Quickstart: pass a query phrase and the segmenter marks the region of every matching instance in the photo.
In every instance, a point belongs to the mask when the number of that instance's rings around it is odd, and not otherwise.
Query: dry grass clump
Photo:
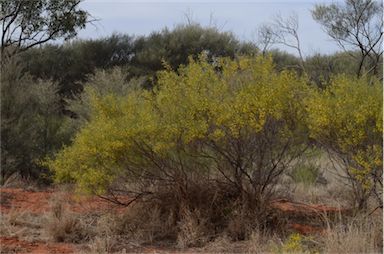
[[[338,207],[351,207],[352,199],[349,191],[348,186],[338,183],[332,181],[326,185],[314,185],[306,186],[301,183],[297,183],[293,185],[292,192],[292,199],[298,202],[309,204],[325,204],[329,206]]]
[[[136,249],[148,244],[152,244],[163,239],[170,235],[166,224],[161,224],[165,221],[160,217],[161,215],[157,207],[151,207],[146,204],[138,203],[133,205],[122,214],[118,214],[110,213],[99,216],[94,226],[92,227],[94,235],[88,239],[88,243],[85,249],[85,253],[119,253],[123,250]]]
[[[381,216],[376,216],[364,217],[360,215],[359,217],[351,219],[346,223],[338,223],[329,227],[324,235],[321,245],[322,248],[325,253],[382,253],[383,243],[383,227]]]
[[[7,237],[18,237],[26,239],[31,241],[40,239],[43,232],[42,227],[44,223],[44,219],[42,215],[28,213],[27,211],[22,211],[15,209],[11,209],[9,212],[0,214],[0,235]]]
[[[252,217],[252,215],[248,214],[247,215],[247,210],[244,209],[240,210],[236,210],[233,214],[229,219],[227,227],[225,231],[228,235],[233,241],[244,240],[249,239],[249,238],[254,230],[258,227],[257,223],[258,223],[257,217]]]
[[[116,248],[116,246],[118,243],[117,239],[113,237],[107,236],[105,236],[101,237],[97,236],[93,239],[92,239],[88,245],[89,250],[86,252],[85,253],[103,254],[106,253],[113,253]]]
[[[174,230],[169,224],[168,220],[173,220],[172,216],[172,212],[161,211],[158,206],[152,206],[148,204],[139,203],[134,205],[127,210],[127,212],[120,216],[115,217],[114,222],[114,226],[112,229],[111,233],[115,235],[121,236],[123,235],[130,239],[130,241],[134,242],[138,244],[150,244],[156,241],[161,241],[162,239],[172,237],[174,234]]]
[[[207,253],[234,253],[234,246],[233,242],[230,237],[229,237],[225,234],[221,236],[220,236],[209,242],[204,246],[204,251]]]
[[[107,214],[98,218],[96,225],[95,231],[97,235],[88,243],[90,253],[112,253],[115,248],[119,242],[115,235],[114,231],[117,227],[116,222],[117,221],[115,217],[111,215]]]
[[[254,230],[277,223],[267,207],[250,195],[240,195],[237,191],[226,186],[219,186],[209,183],[201,182],[190,183],[187,189],[182,192],[173,186],[158,188],[154,195],[133,204],[126,213],[114,219],[109,225],[113,225],[113,229],[106,235],[122,236],[139,245],[155,243],[170,246],[175,246],[179,248],[202,247],[223,234],[227,235],[231,241],[248,240]]]
[[[248,253],[252,253],[256,254],[261,253],[267,253],[270,248],[269,243],[273,240],[273,236],[263,233],[259,231],[253,231],[250,236],[248,242],[247,240],[247,245],[246,252]]]
[[[127,234],[127,235],[119,231],[126,223],[123,219],[124,216],[111,213],[106,213],[99,216],[93,226],[94,237],[90,238],[86,245],[84,247],[82,253],[120,253],[120,251],[133,246],[136,247],[140,245],[136,244],[135,245],[132,235]]]
[[[180,213],[181,217],[178,223],[178,227],[179,231],[177,235],[177,246],[181,248],[191,247],[198,246],[203,246],[209,239],[210,229],[208,223],[208,218],[205,218],[199,210],[191,211],[187,208],[184,208]]]
[[[92,229],[92,226],[89,220],[91,219],[86,215],[82,215],[71,212],[65,207],[65,200],[61,194],[52,197],[51,206],[51,210],[46,219],[45,230],[47,236],[56,242],[62,242],[79,243],[84,242],[88,240],[93,237],[95,233]]]
[[[274,236],[258,230],[253,230],[250,234],[247,240],[241,241],[234,241],[226,234],[219,236],[212,241],[207,243],[202,250],[205,253],[251,253],[255,254],[262,253],[268,253],[272,252],[273,242],[278,242],[278,239]]]
[[[319,223],[312,217],[292,218],[302,223],[328,225],[325,232],[313,235],[301,235],[287,230],[284,224],[291,218],[282,212],[271,212],[266,204],[247,195],[240,195],[233,189],[213,184],[197,182],[189,185],[186,192],[178,192],[174,186],[158,188],[155,195],[135,202],[122,213],[114,213],[80,214],[69,211],[66,196],[61,194],[52,197],[50,213],[38,216],[30,213],[13,210],[1,215],[1,236],[16,236],[30,241],[50,239],[59,242],[79,243],[84,253],[118,253],[141,252],[147,248],[163,250],[196,251],[206,253],[382,253],[382,220],[381,211],[377,210],[373,215],[360,214],[352,218],[342,212],[336,215],[324,214],[323,221],[318,214]]]

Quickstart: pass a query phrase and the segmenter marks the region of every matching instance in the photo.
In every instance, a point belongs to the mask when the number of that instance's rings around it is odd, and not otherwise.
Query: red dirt
[[[36,192],[23,190],[18,188],[0,188],[0,213],[6,213],[12,210],[16,211],[20,210],[38,214],[49,212],[51,208],[49,203],[53,194],[57,194],[52,190],[40,191]],[[123,206],[118,206],[112,203],[97,197],[83,196],[74,196],[67,193],[60,196],[69,210],[80,213],[110,210],[122,210]]]
[[[37,192],[25,191],[21,189],[2,188],[1,191],[1,198],[0,196],[1,201],[0,212],[5,213],[11,209],[18,210],[27,210],[33,213],[43,213],[49,211],[49,206],[48,202],[53,192],[51,191]]]
[[[75,252],[75,248],[70,244],[58,243],[46,243],[38,241],[34,242],[29,242],[21,240],[16,237],[0,237],[0,245],[2,253],[16,253],[23,254],[30,253],[35,254],[50,253],[54,254],[58,253],[62,254],[73,253]]]
[[[49,212],[52,209],[50,203],[54,195],[58,195],[52,190],[38,191],[29,191],[18,188],[0,188],[0,213],[3,214],[11,212],[27,212],[34,214],[40,214]],[[14,237],[6,237],[0,236],[0,253],[15,253],[24,254],[28,253],[37,254],[50,253],[54,254],[59,253],[75,253],[76,248],[74,244],[62,243],[50,243],[39,241],[30,242]],[[57,196],[61,199],[63,199],[63,203],[67,209],[73,212],[79,213],[98,212],[112,210],[120,212],[125,208],[115,205],[100,198],[96,197],[82,196],[84,197],[75,196],[68,193],[62,193]]]

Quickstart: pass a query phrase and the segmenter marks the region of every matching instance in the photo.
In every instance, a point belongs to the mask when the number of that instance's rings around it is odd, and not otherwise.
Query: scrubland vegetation
[[[24,44],[29,41],[2,40],[1,81],[1,162],[2,206],[12,202],[12,195],[5,188],[23,185],[38,190],[55,190],[50,196],[49,209],[41,214],[17,210],[1,210],[1,237],[16,237],[30,241],[74,243],[80,253],[111,253],[144,252],[151,248],[160,251],[266,253],[382,253],[383,100],[381,32],[377,35],[379,27],[361,33],[363,27],[371,29],[376,17],[382,15],[382,7],[378,2],[368,1],[346,1],[345,5],[320,5],[313,8],[312,15],[345,50],[331,55],[314,55],[303,58],[299,48],[299,57],[255,43],[240,41],[231,33],[193,23],[137,37],[117,34],[96,40],[75,40],[61,44]],[[76,1],[66,1],[75,10],[64,25],[55,34],[48,28],[57,22],[57,12],[50,23],[43,24],[37,16],[50,14],[20,1],[9,1],[8,5],[3,1],[2,23],[10,22],[12,15],[24,15],[29,18],[30,32],[21,31],[21,36],[49,31],[48,41],[56,37],[72,38],[87,22],[87,13],[78,9]],[[73,202],[66,198],[67,193],[76,197],[84,195],[95,196],[119,207],[113,209],[80,211],[73,208]],[[271,25],[262,27],[265,34],[291,35]],[[350,19],[353,7],[360,16],[354,28]],[[365,38],[356,44],[351,43],[354,33]],[[337,28],[331,25],[339,18],[343,25]],[[23,251],[2,247],[4,253]],[[65,2],[49,7],[63,9]],[[30,11],[37,15],[25,15]]]

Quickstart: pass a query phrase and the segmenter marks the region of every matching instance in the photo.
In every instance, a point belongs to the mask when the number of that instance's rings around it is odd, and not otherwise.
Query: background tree
[[[68,125],[68,121],[61,113],[60,99],[57,83],[46,80],[37,79],[28,74],[23,61],[20,60],[21,53],[25,52],[34,47],[59,38],[66,40],[75,36],[78,29],[84,28],[88,20],[89,15],[86,11],[79,9],[80,0],[40,0],[36,1],[8,0],[1,0],[0,18],[1,24],[1,137],[1,177],[0,182],[3,183],[11,174],[18,173],[24,178],[41,176],[44,171],[43,167],[37,162],[69,141],[71,129]],[[54,51],[55,47],[49,48]]]
[[[34,48],[22,54],[21,57],[24,63],[25,68],[34,78],[51,79],[59,84],[59,93],[64,97],[71,97],[81,92],[83,88],[82,83],[87,81],[87,76],[93,74],[96,69],[108,69],[117,66],[123,66],[129,64],[133,56],[134,38],[130,36],[115,34],[108,37],[91,40],[78,40],[71,42],[64,43],[63,45],[53,45],[49,44],[39,48]],[[125,75],[128,76],[127,70]]]
[[[263,55],[272,45],[277,44],[283,45],[287,47],[292,48],[297,51],[299,58],[299,66],[303,72],[306,72],[305,67],[305,62],[300,43],[300,40],[298,32],[299,26],[299,21],[296,12],[287,18],[285,18],[280,14],[276,15],[272,22],[261,25],[258,29],[258,41],[261,46],[262,44],[262,49]]]
[[[152,87],[156,72],[164,69],[165,62],[175,69],[181,64],[187,64],[189,55],[195,57],[203,51],[208,54],[210,59],[221,56],[228,56],[233,58],[237,55],[254,55],[259,51],[254,44],[237,40],[234,35],[229,32],[222,32],[213,27],[203,27],[197,24],[181,25],[172,30],[166,29],[146,36],[136,37],[118,34],[103,38],[91,40],[78,40],[60,45],[45,45],[40,48],[34,48],[22,54],[22,58],[25,63],[25,70],[30,72],[35,78],[51,79],[58,82],[60,88],[59,93],[65,97],[70,97],[83,91],[82,83],[86,82],[89,74],[93,74],[96,69],[106,69],[118,66],[124,67],[124,72],[128,80],[132,78],[146,78],[143,86],[148,88]]]
[[[382,47],[383,25],[383,5],[381,1],[369,0],[346,0],[344,4],[334,3],[329,5],[323,4],[316,5],[312,11],[312,15],[315,20],[322,25],[327,34],[346,52],[357,50],[361,53],[357,57],[354,53],[349,55],[359,62],[356,72],[357,76],[369,73],[378,74],[378,70],[382,61],[382,57],[383,51]]]
[[[89,15],[86,11],[79,9],[80,0],[42,0],[34,1],[12,0],[1,0],[0,20],[1,22],[1,49],[2,57],[8,57],[38,45],[60,38],[67,39],[72,38],[77,34],[77,30],[85,27],[88,21]]]
[[[273,49],[267,52],[272,56],[272,57],[275,67],[278,71],[289,70],[295,71],[296,72],[300,74],[302,71],[300,67],[300,59],[296,56],[285,51],[282,51],[278,49]]]
[[[131,66],[131,73],[136,76],[141,75],[146,75],[151,79],[155,78],[155,72],[163,69],[165,61],[173,69],[177,69],[181,64],[186,65],[190,56],[196,57],[203,52],[208,56],[211,60],[216,57],[229,57],[233,58],[238,54],[255,54],[258,50],[256,46],[249,43],[241,43],[231,32],[223,32],[215,27],[203,27],[198,24],[193,23],[186,25],[180,25],[172,30],[165,29],[159,32],[156,32],[146,37],[139,37],[135,43],[135,53],[132,59]],[[151,82],[147,82],[148,86],[152,86]]]
[[[3,66],[1,78],[1,174],[0,183],[4,183],[8,177],[15,173],[19,174],[24,178],[37,178],[46,170],[37,163],[46,156],[53,153],[65,143],[68,142],[71,134],[70,122],[60,114],[60,98],[57,93],[57,85],[49,81],[35,80],[29,75],[22,72],[19,64],[14,59],[5,66]]]
[[[315,54],[306,58],[305,62],[307,73],[311,81],[319,87],[323,88],[330,84],[331,81],[334,76],[340,74],[344,74],[350,76],[354,76],[359,63],[356,61],[351,61],[350,54],[355,54],[358,58],[359,52],[339,52],[331,55]]]

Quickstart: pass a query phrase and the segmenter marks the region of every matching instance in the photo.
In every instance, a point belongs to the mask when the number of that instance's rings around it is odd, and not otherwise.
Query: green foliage
[[[3,23],[2,30],[1,52],[11,56],[19,52],[52,40],[59,38],[67,39],[72,38],[77,34],[77,30],[85,27],[89,15],[86,11],[79,9],[80,0],[42,0],[34,1],[12,0],[1,0],[1,7],[0,11],[1,21]]]
[[[359,57],[358,53],[354,52],[348,52],[344,53],[337,53],[330,55],[326,55],[316,54],[306,59],[305,64],[307,73],[313,83],[315,83],[318,87],[323,88],[330,83],[332,77],[337,75],[344,74],[350,76],[354,76],[358,67],[358,62],[353,60],[351,54],[358,58]]]
[[[3,67],[1,79],[1,182],[5,181],[10,175],[17,172],[26,177],[35,177],[42,173],[42,168],[38,165],[38,161],[42,159],[47,155],[53,153],[56,149],[60,148],[61,144],[68,141],[70,131],[69,122],[60,115],[59,102],[60,98],[57,94],[57,87],[53,82],[39,80],[35,81],[28,75],[22,74],[19,65],[14,61]]]
[[[61,45],[46,45],[40,48],[35,48],[24,53],[23,60],[26,64],[25,69],[37,78],[52,79],[59,83],[61,95],[68,96],[80,93],[83,87],[79,84],[87,81],[87,75],[93,74],[96,69],[107,69],[117,66],[125,66],[127,78],[145,78],[144,87],[152,87],[156,72],[164,69],[163,62],[167,62],[173,69],[177,69],[180,64],[187,64],[189,56],[197,57],[201,52],[206,52],[210,58],[228,56],[233,58],[238,54],[253,55],[257,53],[257,47],[250,43],[243,43],[239,41],[230,32],[221,32],[216,28],[210,27],[206,28],[193,23],[193,25],[181,25],[172,30],[166,29],[144,36],[135,38],[132,36],[116,34],[109,37],[92,40],[79,40]]]
[[[293,233],[289,235],[285,241],[281,243],[281,245],[274,246],[273,251],[275,253],[307,253],[305,254],[312,253],[321,253],[321,251],[317,245],[316,247],[317,240],[314,240],[312,236],[308,236],[302,235],[298,233]]]
[[[290,174],[295,183],[302,183],[307,186],[315,184],[318,178],[321,174],[319,167],[316,164],[312,163],[302,163],[304,164],[300,164],[294,168]]]
[[[378,74],[383,51],[381,46],[383,33],[381,32],[383,27],[383,20],[382,16],[383,10],[383,2],[374,0],[345,0],[344,3],[317,4],[312,11],[312,16],[314,20],[321,24],[324,29],[331,38],[336,41],[341,48],[345,51],[355,51],[359,53],[359,57],[355,57],[351,54],[353,61],[358,63],[355,73],[359,76],[368,74],[369,73]]]
[[[293,234],[292,233],[286,241],[285,240],[283,247],[282,245],[282,249],[283,253],[302,253],[304,252],[302,244],[303,238],[300,234],[296,233]]]
[[[111,94],[100,97],[93,93],[91,121],[76,135],[73,145],[65,148],[52,160],[48,162],[58,181],[75,181],[82,189],[98,193],[103,192],[117,180],[125,179],[126,183],[152,179],[174,182],[185,187],[192,174],[209,174],[218,175],[241,192],[251,192],[258,195],[272,192],[273,183],[286,168],[287,163],[300,154],[305,134],[304,118],[306,114],[302,102],[307,90],[306,82],[291,72],[274,72],[271,58],[242,58],[237,61],[219,58],[215,65],[209,63],[206,56],[201,56],[199,60],[190,59],[190,64],[181,68],[176,72],[169,68],[158,75],[158,85],[154,91],[132,91],[126,96],[122,97]]]
[[[100,69],[95,71],[95,74],[89,75],[88,80],[83,86],[85,90],[80,94],[76,95],[75,98],[67,99],[67,106],[66,108],[75,114],[75,117],[70,119],[75,122],[75,126],[78,128],[90,120],[92,108],[91,103],[92,96],[96,96],[101,97],[109,95],[119,96],[123,96],[134,90],[138,90],[142,87],[143,79],[137,78],[132,78],[128,83],[126,75],[121,67],[116,67],[106,70]]]
[[[297,57],[291,54],[284,51],[281,51],[277,49],[276,49],[268,51],[272,57],[277,70],[281,71],[284,70],[291,70],[300,73],[302,70],[300,66],[300,59]]]
[[[368,25],[376,26],[381,18],[382,7],[379,1],[371,0],[347,0],[344,4],[337,3],[333,3],[329,5],[322,4],[316,5],[312,13],[313,18],[322,25],[330,36],[335,39],[350,39],[359,41],[361,39],[366,37],[372,30],[365,31],[365,35],[363,31],[357,33],[358,38],[352,38],[356,29],[362,29],[364,25],[370,26]],[[365,42],[359,42],[364,44]],[[377,45],[371,45],[375,47]],[[379,28],[377,25],[376,29]]]
[[[357,51],[350,51],[348,52],[340,52],[330,55],[326,55],[316,54],[306,59],[305,64],[307,73],[313,83],[322,88],[329,84],[331,80],[334,76],[343,74],[349,76],[356,76],[356,71],[359,67],[359,59],[361,59],[360,53]],[[382,58],[378,64],[378,69],[376,77],[382,77]],[[370,69],[368,62],[362,66],[366,69]]]
[[[359,79],[342,76],[333,79],[330,85],[323,91],[317,91],[308,100],[308,109],[309,115],[308,126],[310,130],[310,135],[322,145],[333,152],[341,161],[344,165],[346,173],[351,181],[355,196],[356,206],[363,208],[366,204],[367,198],[374,192],[381,192],[382,188],[381,175],[382,177],[382,144],[383,140],[382,109],[382,96],[383,92],[381,82],[377,81],[370,82],[363,78]]]
[[[120,35],[113,35],[109,37],[93,40],[80,40],[58,46],[59,45],[45,45],[44,47],[32,49],[22,54],[22,59],[25,64],[25,70],[36,78],[51,79],[58,83],[62,95],[68,97],[81,92],[83,88],[81,83],[87,81],[87,76],[93,74],[96,69],[108,69],[117,66],[121,66],[129,63],[132,54],[133,42],[133,38],[128,36]]]
[[[131,71],[133,75],[148,75],[149,78],[155,78],[155,73],[163,69],[163,63],[165,62],[170,65],[173,69],[177,69],[181,65],[186,65],[190,56],[197,58],[200,53],[205,53],[211,61],[214,57],[234,57],[238,54],[247,54],[249,55],[257,53],[257,49],[255,45],[248,43],[240,43],[231,32],[222,32],[214,27],[203,27],[198,24],[190,24],[188,25],[180,25],[172,30],[164,29],[159,32],[155,32],[146,37],[139,37],[135,42],[135,54],[132,59],[132,66]],[[152,87],[151,83],[147,82],[147,87]]]
[[[190,25],[178,25],[174,30],[163,29],[162,31],[153,33],[147,37],[138,38],[136,45],[136,54],[133,61],[139,65],[146,66],[154,71],[161,70],[163,67],[162,61],[166,61],[174,69],[178,68],[181,64],[187,64],[189,55],[196,57],[203,52],[206,52],[209,57],[227,56],[234,57],[236,53],[240,50],[241,44],[231,32],[220,32],[216,27],[209,27],[205,28],[197,24],[192,24]],[[249,51],[252,50],[248,45],[242,49]]]

